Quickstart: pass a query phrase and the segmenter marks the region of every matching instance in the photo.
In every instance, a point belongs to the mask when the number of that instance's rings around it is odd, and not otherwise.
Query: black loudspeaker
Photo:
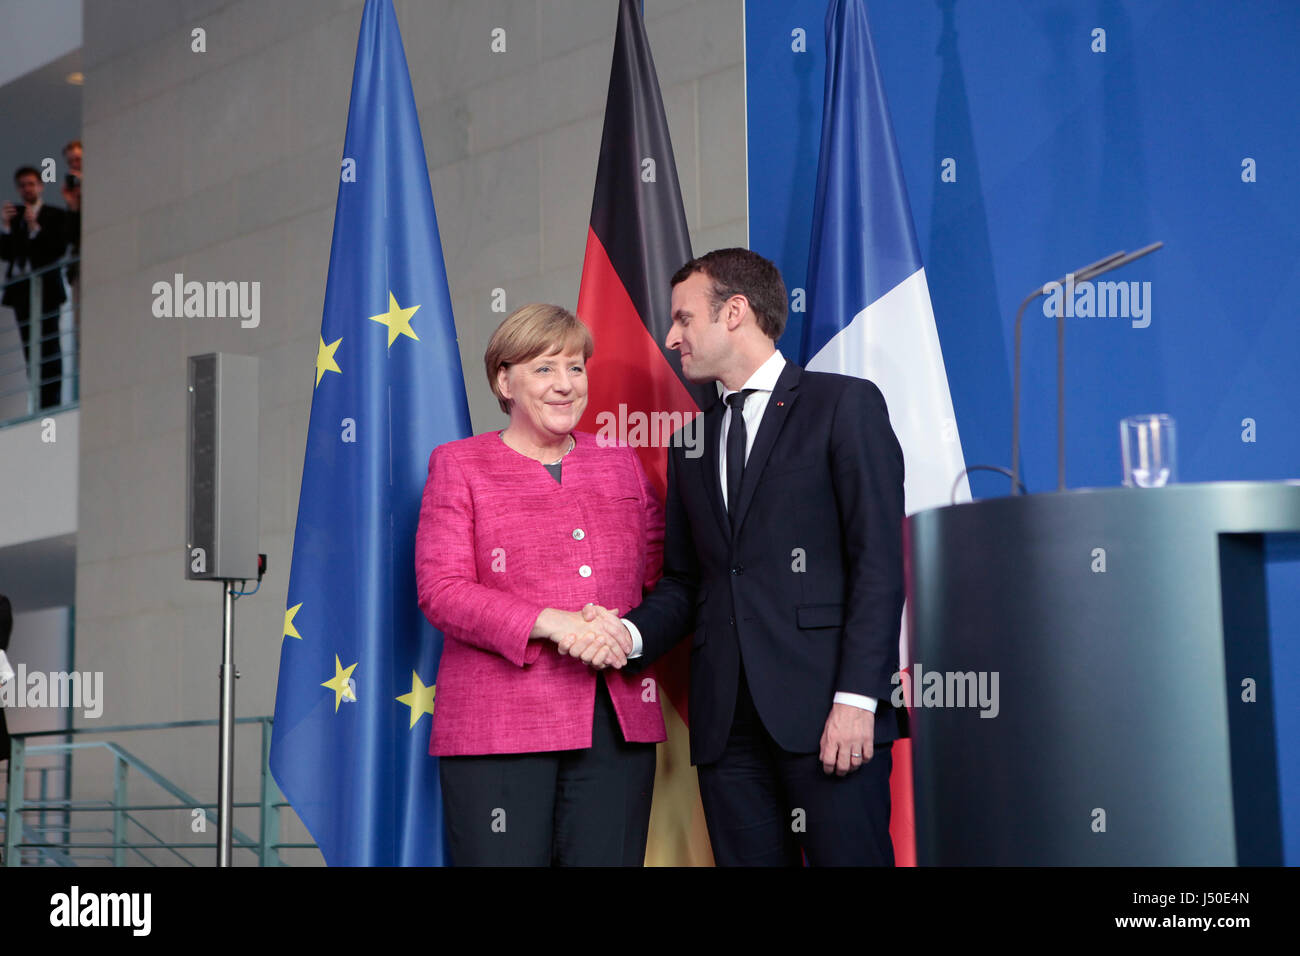
[[[188,398],[186,514],[186,577],[191,580],[257,580],[258,572],[258,361],[257,357],[222,353],[211,353],[188,358]]]

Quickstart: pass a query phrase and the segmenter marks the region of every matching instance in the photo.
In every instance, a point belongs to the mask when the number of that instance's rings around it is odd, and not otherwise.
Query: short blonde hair
[[[530,303],[515,310],[500,324],[491,337],[484,356],[487,378],[503,412],[509,415],[510,403],[499,391],[498,373],[503,368],[553,352],[581,348],[585,359],[589,359],[594,349],[593,339],[587,327],[568,310],[556,305]]]

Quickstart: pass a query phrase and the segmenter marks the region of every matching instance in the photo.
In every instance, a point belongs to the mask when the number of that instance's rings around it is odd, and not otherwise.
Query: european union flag
[[[446,862],[437,762],[428,752],[435,680],[443,641],[418,608],[414,564],[414,542],[428,458],[435,445],[469,435],[469,417],[435,211],[406,60],[391,0],[367,0],[361,23],[342,164],[289,584],[270,761],[274,777],[331,865],[437,865]]]

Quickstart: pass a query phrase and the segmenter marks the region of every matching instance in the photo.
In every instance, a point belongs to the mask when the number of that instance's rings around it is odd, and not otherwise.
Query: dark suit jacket
[[[0,233],[0,258],[8,263],[5,275],[6,280],[13,277],[17,269],[26,264],[34,271],[57,261],[63,256],[69,241],[67,229],[67,211],[44,203],[36,216],[40,228],[34,238],[29,236],[24,214],[25,206],[19,204],[17,214],[10,224],[10,233]],[[47,313],[58,308],[66,299],[60,270],[52,270],[42,278],[42,311]],[[0,304],[26,309],[30,295],[29,284],[19,283],[5,288]]]
[[[817,752],[835,692],[844,691],[878,698],[874,739],[881,744],[907,735],[906,711],[891,707],[904,593],[901,529],[904,515],[904,462],[881,392],[867,379],[807,371],[787,361],[763,415],[747,461],[741,489],[737,530],[732,533],[722,499],[719,470],[721,424],[725,406],[720,400],[705,411],[702,456],[689,458],[685,447],[669,448],[663,577],[643,603],[625,614],[641,631],[644,651],[629,667],[643,668],[693,629],[689,710],[692,763],[711,763],[722,755],[733,718],[741,655],[754,703],[766,729],[783,749],[798,753]]]

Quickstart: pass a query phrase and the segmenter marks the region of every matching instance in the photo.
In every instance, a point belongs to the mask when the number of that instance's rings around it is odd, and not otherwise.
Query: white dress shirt
[[[754,389],[745,402],[742,411],[746,427],[746,462],[769,401],[786,361],[778,349],[753,373],[740,390]],[[718,479],[720,483],[724,508],[727,504],[727,464],[726,460],[727,438],[732,415],[732,408],[728,405],[723,415],[720,438]],[[843,703],[875,712],[877,707],[877,698],[846,692],[836,692],[832,703]],[[633,622],[621,618],[632,638],[633,648],[628,658],[635,658],[641,656],[643,644],[639,630]],[[720,387],[720,392],[723,402],[736,391]]]

